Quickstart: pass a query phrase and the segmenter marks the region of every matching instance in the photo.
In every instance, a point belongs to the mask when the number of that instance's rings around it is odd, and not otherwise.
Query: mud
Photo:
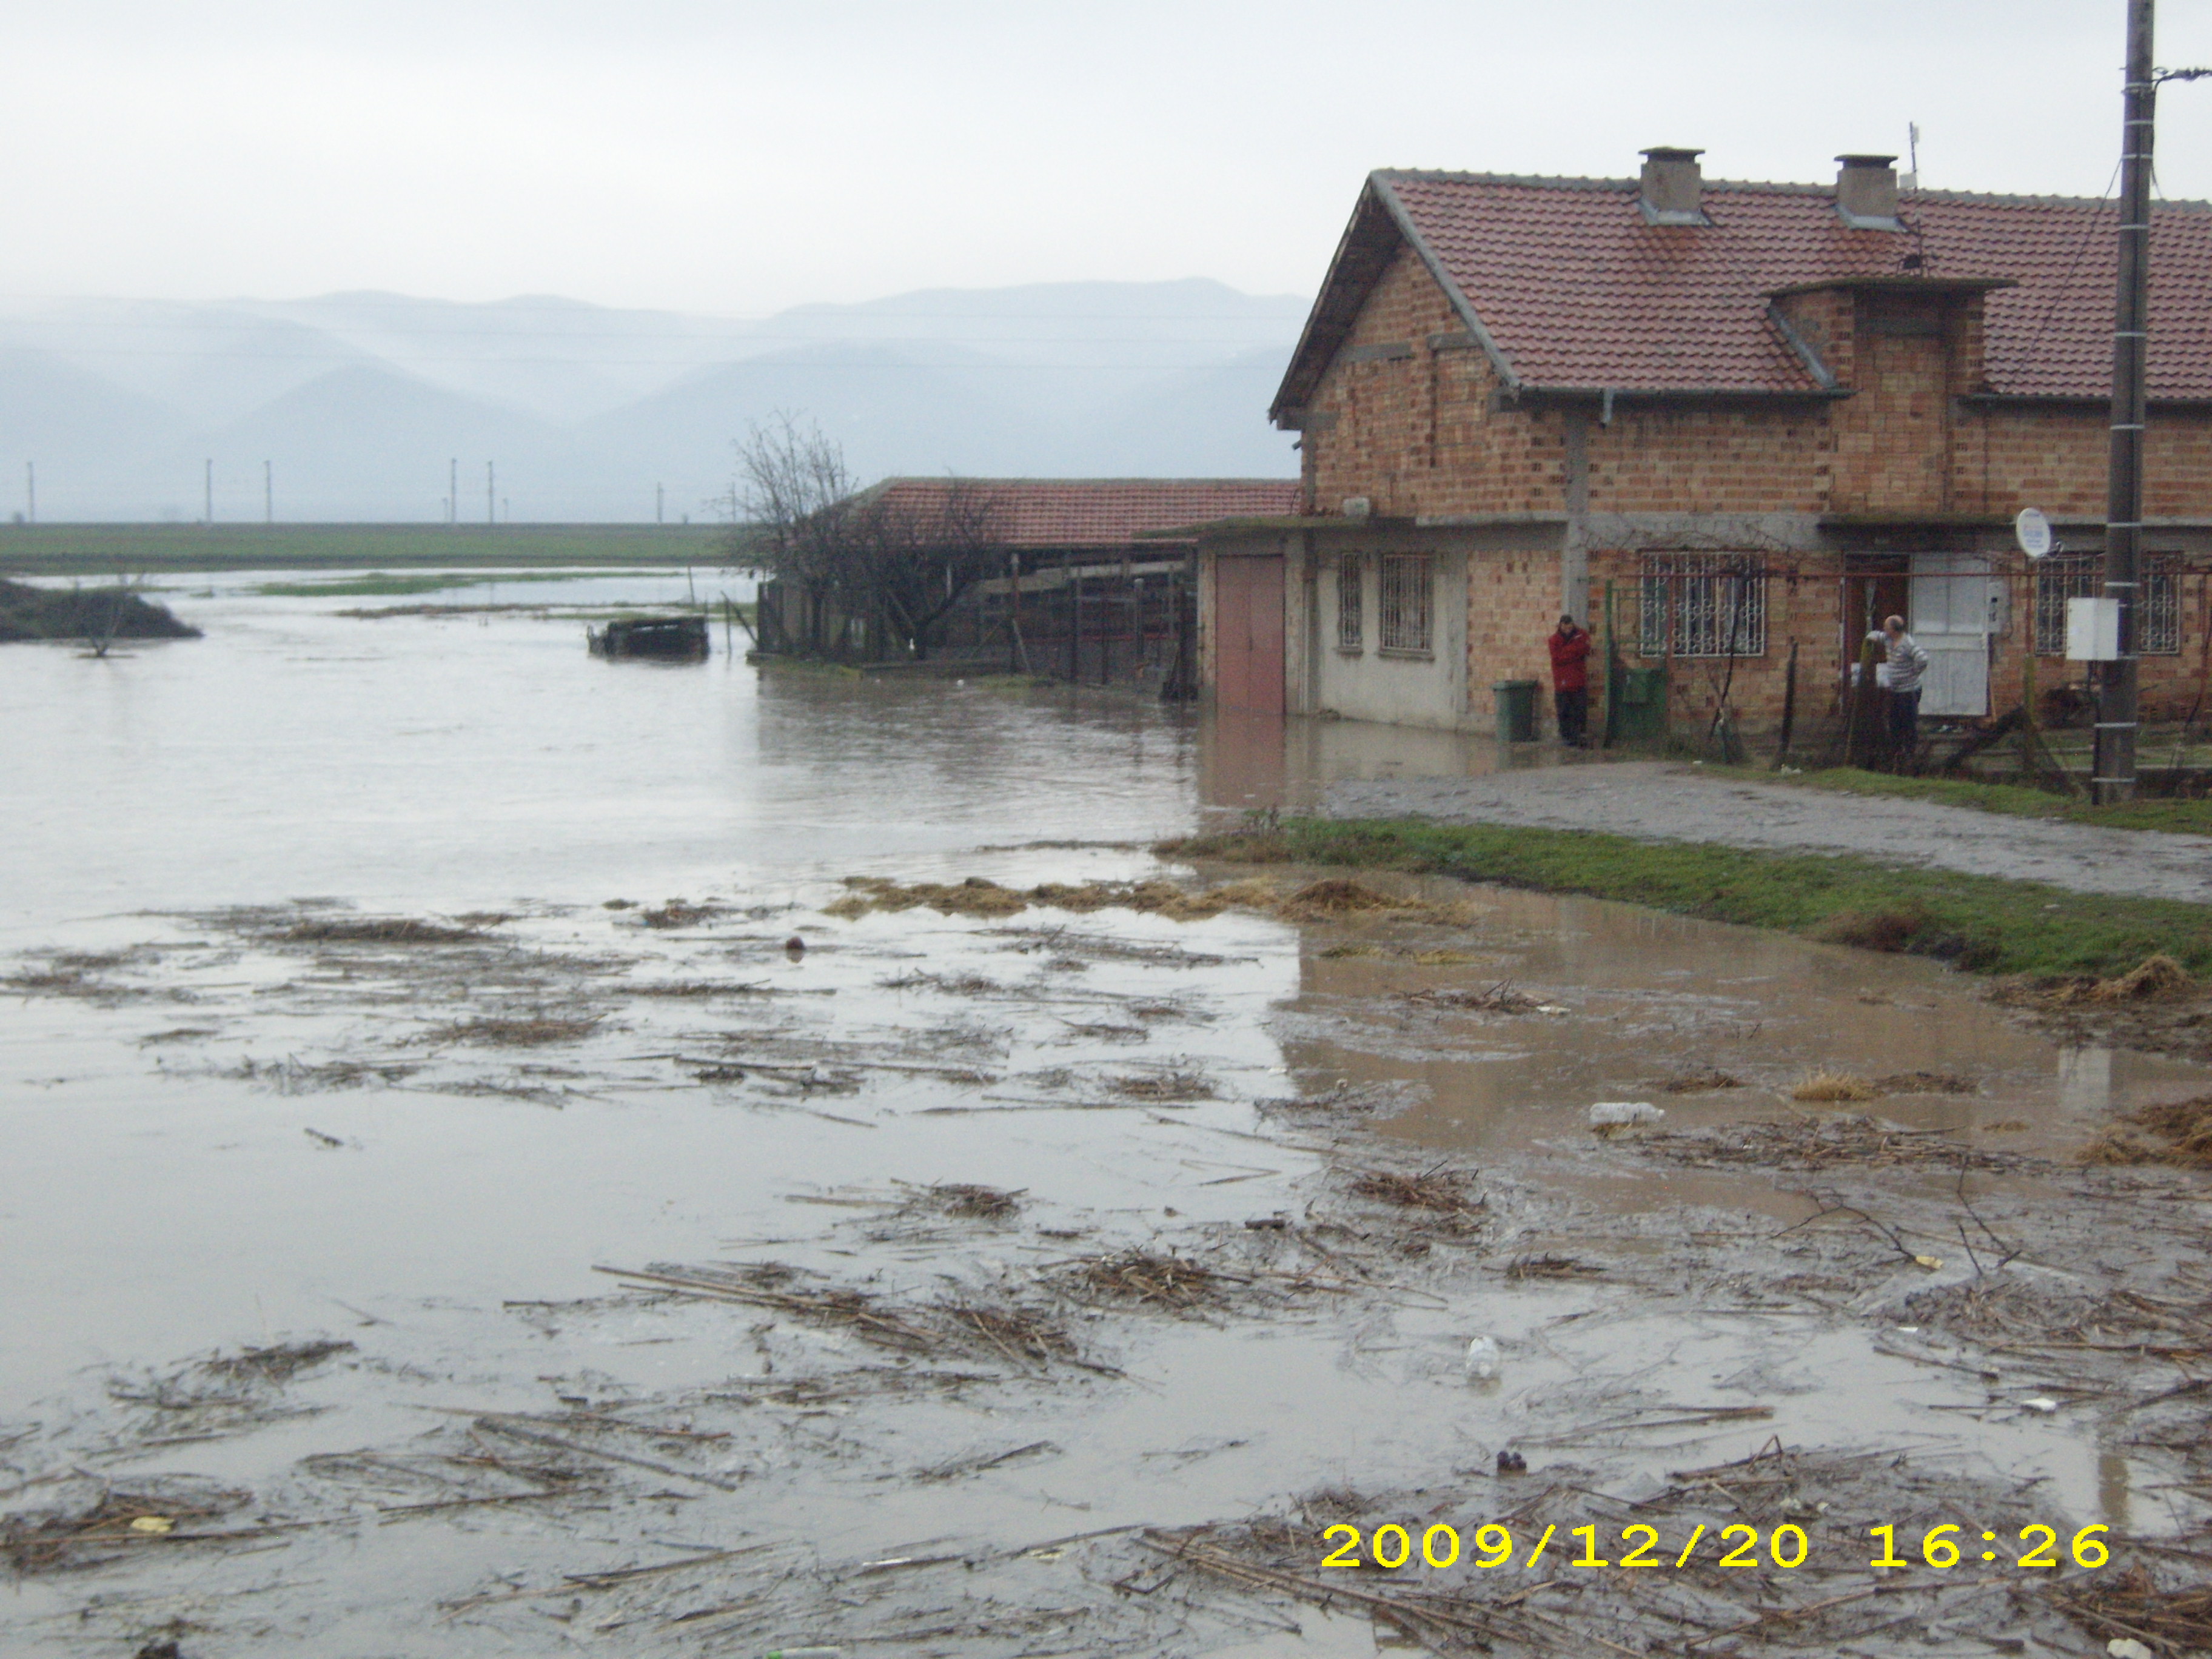
[[[1191,893],[1190,910],[1054,909],[1032,882],[1016,911],[945,916],[927,903],[838,915],[836,884],[790,900],[702,896],[672,930],[595,904],[360,919],[326,902],[143,918],[105,952],[41,945],[9,965],[9,988],[73,1054],[108,1053],[155,1090],[257,1089],[301,1158],[408,1162],[399,1102],[470,1111],[561,1107],[604,1161],[649,1102],[793,1126],[734,1202],[618,1227],[533,1176],[531,1207],[556,1212],[458,1300],[419,1267],[366,1267],[343,1320],[190,1358],[61,1365],[0,1427],[12,1644],[30,1654],[177,1640],[181,1654],[483,1651],[584,1638],[629,1653],[744,1653],[808,1642],[921,1653],[1352,1653],[1406,1639],[1437,1652],[1929,1652],[1987,1636],[2087,1655],[2108,1625],[2186,1632],[2190,1576],[2209,1555],[2207,1191],[2191,1172],[2076,1162],[2095,1133],[2207,1093],[2212,1076],[2169,1060],[2057,1051],[1940,969],[1589,902],[1378,877],[1372,900],[1319,902],[1296,871],[1267,890],[1305,895],[1308,920],[1204,898],[1245,878],[1165,871],[1115,882]],[[1324,1569],[1323,1527],[1544,1529],[1802,1528],[1814,1565],[1745,1573],[1702,1557],[1678,1571]],[[1998,1531],[2106,1523],[2120,1539],[2107,1570],[1867,1572],[1867,1528],[1958,1520]],[[1661,1124],[1600,1140],[1584,1109],[1640,1090],[1670,1101]],[[1874,1105],[1804,1106],[1792,1090],[1823,1071],[1863,1083]],[[195,1025],[145,1030],[148,1001],[189,993]],[[443,1249],[493,1242],[459,1214],[433,1225]],[[124,1337],[138,1304],[126,1293],[90,1324]],[[304,1138],[283,1103],[318,1096]]]

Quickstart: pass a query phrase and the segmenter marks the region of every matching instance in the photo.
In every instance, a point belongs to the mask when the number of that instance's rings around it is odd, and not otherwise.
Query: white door
[[[1909,629],[1929,655],[1919,710],[1924,716],[1984,717],[1989,714],[1989,641],[1998,628],[2002,589],[1983,556],[1934,553],[1911,555]]]

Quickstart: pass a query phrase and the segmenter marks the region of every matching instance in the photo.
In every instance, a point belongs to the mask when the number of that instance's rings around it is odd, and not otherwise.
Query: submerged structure
[[[878,669],[927,662],[951,672],[1006,672],[1085,684],[1139,685],[1172,697],[1188,695],[1197,687],[1197,602],[1194,582],[1192,523],[1236,515],[1285,516],[1297,512],[1304,492],[1291,479],[1103,479],[891,477],[862,495],[860,504],[904,525],[959,524],[981,548],[963,548],[965,586],[933,630],[925,653],[880,616],[828,585],[811,591],[793,581],[765,581],[759,592],[759,646],[765,653],[823,657]]]
[[[710,650],[707,617],[700,613],[669,617],[612,620],[599,629],[586,629],[590,653],[605,659],[645,658],[668,660],[705,660]]]

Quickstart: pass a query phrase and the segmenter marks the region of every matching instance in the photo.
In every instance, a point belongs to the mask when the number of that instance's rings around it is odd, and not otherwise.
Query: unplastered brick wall
[[[1529,418],[1534,428],[1557,430],[1564,454],[1565,422],[1583,420],[1589,481],[1589,510],[1592,513],[1808,513],[1823,511],[1834,441],[1826,405],[1802,403],[1776,408],[1711,405],[1643,405],[1618,403],[1610,426],[1580,410],[1539,410]]]
[[[1550,660],[1546,638],[1556,628],[1559,610],[1560,577],[1558,553],[1537,550],[1505,553],[1477,552],[1469,556],[1468,599],[1468,708],[1479,721],[1492,718],[1496,708],[1495,684],[1526,678],[1539,683],[1539,729],[1552,731]]]
[[[1410,248],[1401,247],[1373,290],[1310,403],[1302,456],[1309,510],[1334,514],[1346,498],[1366,497],[1378,514],[1406,517],[1556,513],[1567,510],[1571,422],[1583,426],[1589,512],[1973,514],[2008,518],[2028,504],[2057,514],[2102,512],[2109,417],[2095,408],[1980,403],[1983,327],[1980,296],[1869,296],[1837,289],[1786,297],[1782,309],[1852,395],[1842,398],[1654,403],[1620,394],[1610,425],[1600,422],[1596,401],[1565,405],[1534,395],[1499,404],[1499,381],[1485,353],[1469,344],[1443,292]],[[2212,516],[2212,410],[2154,409],[2147,440],[2147,513],[2154,518]]]
[[[1776,556],[1765,589],[1767,629],[1764,653],[1734,658],[1733,672],[1728,658],[1678,656],[1668,660],[1669,717],[1678,726],[1709,723],[1725,695],[1741,728],[1756,732],[1779,728],[1787,696],[1791,642],[1797,644],[1796,727],[1808,733],[1837,706],[1842,669],[1839,565],[1811,564]],[[1612,636],[1626,666],[1657,667],[1662,659],[1642,655],[1640,592],[1646,556],[1638,551],[1607,548],[1590,554],[1593,627],[1601,657],[1607,639],[1606,590],[1611,589]]]
[[[2007,518],[2029,504],[2054,515],[2101,517],[2106,509],[2110,411],[2090,405],[2032,406],[1968,404],[1961,410],[1954,454],[1954,499],[1967,510]],[[2151,518],[2212,518],[2212,410],[2160,407],[2149,410],[2145,437],[2145,514]]]

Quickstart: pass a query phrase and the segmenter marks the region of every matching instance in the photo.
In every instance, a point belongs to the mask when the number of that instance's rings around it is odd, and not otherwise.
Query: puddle
[[[12,774],[40,781],[5,832],[9,866],[52,872],[6,901],[1,1250],[11,1337],[0,1362],[0,1547],[18,1570],[0,1625],[10,1652],[70,1654],[176,1638],[184,1654],[751,1653],[817,1642],[896,1652],[1372,1655],[1393,1623],[1366,1603],[1302,1600],[1322,1552],[1315,1516],[1544,1516],[1569,1527],[1644,1502],[1686,1534],[1725,1465],[1749,1492],[1788,1490],[1824,1552],[1860,1552],[1869,1518],[2106,1522],[2149,1547],[2203,1527],[2202,1437],[2188,1391],[2207,1206],[2189,1178],[2064,1163],[2110,1110],[2212,1088],[2204,1067],[2042,1042],[1940,969],[1586,901],[1376,878],[1427,908],[1294,924],[1262,908],[1182,921],[1114,908],[974,916],[849,906],[844,877],[1028,886],[1176,876],[1133,846],[1235,800],[1236,733],[1139,705],[734,671],[611,672],[553,623],[347,621],[325,603],[230,599],[205,605],[206,647],[98,664],[0,653],[0,677],[53,716],[8,731]],[[1528,1580],[1487,1617],[1650,1638],[1640,1591]],[[1806,1651],[1926,1651],[1910,1632],[1808,1621]],[[1807,1589],[1697,1579],[1710,1629]],[[1869,1100],[1813,1106],[1789,1095],[1812,1072],[1907,1080]],[[1331,766],[1431,763],[1427,734],[1373,748],[1336,732]],[[1595,1101],[1653,1101],[1656,1127],[1602,1141],[1586,1119]],[[2005,1616],[2052,1652],[2097,1650],[2038,1601]],[[1964,1079],[1970,1094],[1910,1087],[1919,1072]]]

